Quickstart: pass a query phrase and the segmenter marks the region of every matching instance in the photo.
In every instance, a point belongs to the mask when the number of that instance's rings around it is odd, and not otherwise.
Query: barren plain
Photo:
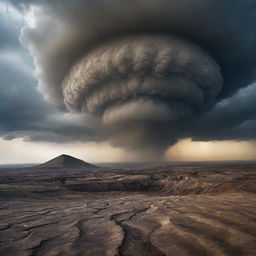
[[[205,163],[163,164],[158,166],[147,164],[123,168],[117,165],[110,167],[99,167],[91,165],[86,165],[68,156],[63,155],[46,164],[35,167],[26,168],[0,169],[0,255],[11,256],[26,256],[33,255],[58,256],[185,256],[256,256],[256,164],[252,162],[238,163]]]

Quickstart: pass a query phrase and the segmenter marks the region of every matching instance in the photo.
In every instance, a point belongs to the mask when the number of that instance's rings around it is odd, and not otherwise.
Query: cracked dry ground
[[[60,172],[56,177],[52,169],[46,176],[54,175],[48,179],[39,175],[47,170],[36,170],[32,176],[30,171],[23,171],[22,179],[0,174],[1,185],[0,200],[0,255],[12,256],[39,255],[52,255],[121,256],[184,256],[193,255],[197,256],[224,255],[236,256],[245,255],[256,256],[256,179],[254,166],[236,167],[191,167],[169,167],[146,170],[96,170],[93,174],[89,171],[71,171],[65,176],[66,184],[60,184],[55,180],[57,176],[62,177],[66,171]],[[106,191],[96,192],[102,188]]]

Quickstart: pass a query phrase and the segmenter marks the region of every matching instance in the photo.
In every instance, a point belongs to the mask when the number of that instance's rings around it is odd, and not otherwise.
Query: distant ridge
[[[36,166],[36,167],[41,168],[93,168],[97,167],[97,166],[90,164],[81,160],[68,155],[63,154],[53,159],[42,164]]]

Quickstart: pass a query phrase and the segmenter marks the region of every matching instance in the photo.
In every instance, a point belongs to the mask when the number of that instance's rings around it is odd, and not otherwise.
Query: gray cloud
[[[89,126],[85,126],[84,123],[89,122],[87,117],[81,117],[78,115],[72,116],[65,111],[59,110],[52,104],[44,100],[42,94],[37,91],[37,81],[33,74],[34,70],[33,61],[27,50],[20,45],[19,38],[22,27],[25,25],[24,20],[20,14],[7,5],[0,5],[0,136],[8,140],[20,137],[22,137],[26,140],[51,141],[59,142],[70,141],[82,141],[99,140],[99,133],[96,138],[93,131]]]
[[[189,134],[196,140],[233,140],[245,140],[256,139],[256,82],[246,88],[240,90],[238,93],[231,97],[221,101],[215,105],[213,109],[203,114],[195,120],[191,120],[190,126],[189,130],[185,124],[183,128],[185,132],[184,138]]]
[[[254,45],[255,41],[254,25],[255,21],[255,1],[244,1],[240,0],[223,2],[219,0],[209,1],[180,1],[176,0],[168,1],[155,1],[135,0],[124,3],[119,1],[80,1],[53,1],[43,4],[43,8],[36,11],[38,28],[27,28],[24,33],[24,40],[34,55],[42,72],[39,76],[42,87],[48,87],[50,97],[55,97],[61,101],[62,97],[61,84],[64,76],[76,59],[81,57],[99,42],[104,42],[114,38],[129,34],[147,33],[176,35],[188,39],[207,51],[221,67],[225,82],[225,86],[222,91],[224,95],[229,94],[237,88],[249,84],[249,80],[253,78],[255,70],[254,59],[255,49]],[[41,43],[47,41],[47,47]]]
[[[0,135],[6,139],[10,140],[15,138],[22,137],[27,140],[48,141],[62,142],[69,141],[82,141],[95,140],[94,135],[89,127],[85,127],[86,120],[83,118],[75,116],[71,116],[66,113],[56,109],[53,105],[43,100],[42,96],[37,90],[35,77],[31,76],[32,70],[26,67],[26,63],[22,62],[22,58],[26,58],[20,53],[14,52],[7,54],[6,51],[0,53],[0,86],[1,90],[0,97]],[[20,66],[17,69],[15,65]],[[17,65],[19,61],[21,65]]]
[[[256,79],[256,35],[255,31],[256,19],[256,2],[249,0],[209,0],[205,1],[193,0],[160,0],[156,1],[140,0],[125,1],[81,0],[70,1],[66,0],[49,1],[11,1],[19,8],[32,9],[35,16],[36,26],[26,26],[23,30],[21,38],[23,43],[29,50],[35,61],[36,73],[39,83],[39,88],[50,101],[62,108],[91,115],[102,122],[90,126],[94,131],[84,131],[95,140],[108,137],[114,145],[158,154],[181,138],[188,137],[203,140],[240,139],[253,139],[255,132],[255,85],[248,86]]]

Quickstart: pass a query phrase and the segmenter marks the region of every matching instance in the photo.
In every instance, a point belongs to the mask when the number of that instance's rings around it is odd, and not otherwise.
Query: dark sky
[[[180,139],[189,138],[201,141],[226,140],[243,140],[254,141],[256,137],[256,57],[256,1],[242,0],[212,1],[179,1],[175,0],[163,1],[151,1],[135,0],[123,3],[112,1],[69,1],[4,1],[0,1],[0,137],[9,140],[22,137],[27,141],[50,142],[62,143],[79,141],[86,142],[97,142],[109,140],[112,144],[129,149],[143,149],[159,145],[159,152]],[[187,98],[182,99],[182,105],[173,100],[173,95],[178,98],[176,91],[168,91],[172,97],[166,99],[168,108],[164,106],[159,88],[153,102],[147,100],[155,91],[148,85],[143,72],[143,81],[146,85],[143,97],[139,96],[124,104],[119,100],[118,106],[114,105],[103,113],[98,113],[76,109],[76,113],[70,114],[67,96],[63,96],[62,83],[74,64],[84,69],[105,69],[101,55],[104,48],[115,49],[111,59],[119,58],[115,54],[118,49],[126,49],[132,34],[135,37],[131,41],[145,46],[134,65],[141,65],[140,58],[151,65],[150,55],[146,51],[146,46],[160,54],[164,51],[159,46],[158,38],[163,37],[161,42],[175,45],[175,52],[186,48],[191,56],[190,52],[201,52],[190,59],[196,62],[197,69],[191,73],[200,72],[209,76],[206,83],[213,88],[217,82],[211,82],[219,73],[223,80],[220,91],[213,97],[207,96],[208,89],[204,91],[204,102],[202,106],[193,108],[187,102]],[[108,74],[96,73],[98,79],[94,78],[94,83],[105,83],[116,74],[112,64]],[[94,96],[86,99],[99,106],[99,97],[110,97],[108,91],[102,89],[101,95],[96,91]],[[185,114],[176,123],[169,119],[170,113],[180,114],[182,110]],[[90,59],[100,58],[102,66],[97,66],[84,62]],[[187,79],[190,74],[186,67],[182,67],[179,76]],[[142,40],[136,36],[144,33],[155,35]],[[135,110],[132,117],[127,108]],[[80,74],[69,75],[71,80]],[[106,128],[100,120],[108,123]],[[101,42],[110,42],[101,47]],[[78,97],[74,93],[68,97]],[[113,98],[106,103],[112,104]],[[198,82],[193,76],[192,82]],[[114,118],[114,124],[108,125]],[[181,43],[179,37],[186,41]],[[78,62],[82,57],[86,60]],[[174,82],[180,84],[179,79]],[[159,116],[164,116],[160,121]],[[152,46],[154,40],[156,46]],[[212,70],[206,70],[205,66]],[[162,80],[158,87],[162,86]]]

